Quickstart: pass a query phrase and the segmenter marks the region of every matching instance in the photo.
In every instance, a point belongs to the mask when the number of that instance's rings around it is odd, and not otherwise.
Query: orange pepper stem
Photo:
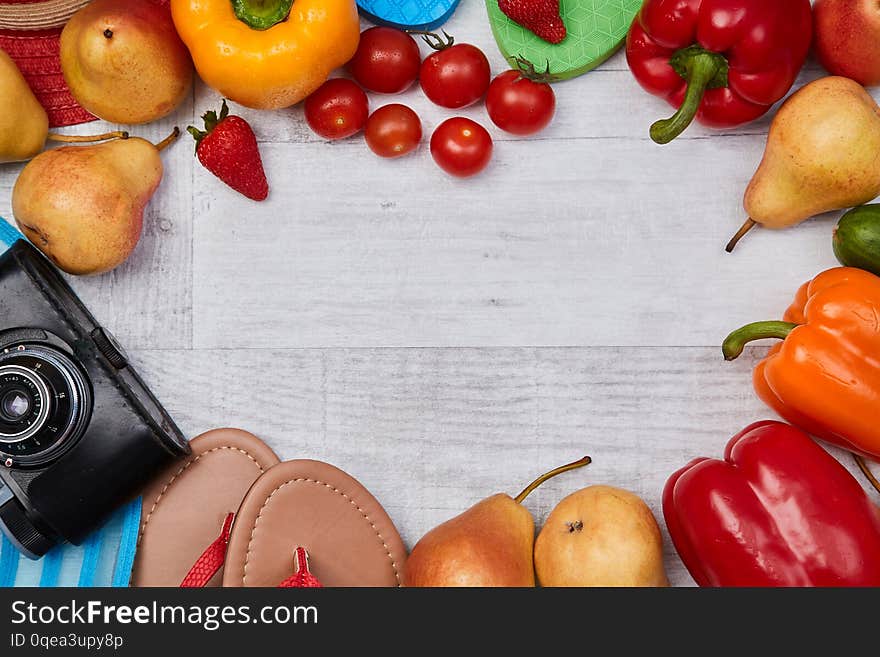
[[[522,503],[528,495],[545,482],[554,477],[565,472],[583,467],[591,463],[591,459],[588,455],[579,460],[562,466],[550,471],[539,477],[529,485],[518,495],[513,499],[518,503]]]
[[[755,340],[775,338],[784,340],[799,324],[780,321],[766,321],[752,323],[734,331],[723,341],[722,350],[725,360],[730,361],[740,356],[746,344]]]
[[[880,482],[870,469],[864,459],[858,455],[854,455],[854,460],[870,484],[880,493]]]

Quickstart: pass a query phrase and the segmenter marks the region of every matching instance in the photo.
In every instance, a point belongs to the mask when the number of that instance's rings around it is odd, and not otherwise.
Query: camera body
[[[55,269],[31,244],[19,239],[0,259],[0,528],[26,556],[37,558],[62,541],[78,544],[114,510],[132,498],[156,474],[171,461],[190,453],[186,439],[128,362],[126,354],[108,331],[99,325]]]

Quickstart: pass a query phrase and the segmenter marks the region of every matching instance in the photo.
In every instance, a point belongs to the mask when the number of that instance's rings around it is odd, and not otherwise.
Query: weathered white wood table
[[[299,107],[268,114],[233,108],[253,122],[272,187],[269,201],[256,205],[226,188],[198,165],[188,136],[164,154],[167,176],[146,214],[142,242],[128,263],[106,276],[71,281],[93,311],[129,349],[147,381],[190,437],[217,426],[239,426],[260,435],[285,458],[327,459],[358,477],[385,505],[410,547],[425,531],[495,491],[517,492],[538,473],[589,453],[594,465],[551,481],[527,501],[539,524],[563,495],[598,482],[631,489],[648,501],[663,526],[658,500],[667,476],[696,455],[719,456],[728,438],[751,421],[774,416],[752,393],[751,368],[767,349],[754,346],[737,363],[724,363],[718,346],[728,331],[750,321],[779,318],[799,284],[835,263],[830,244],[835,217],[824,217],[787,232],[754,231],[731,256],[722,247],[742,221],[741,195],[762,154],[769,119],[723,135],[695,126],[674,143],[660,148],[647,138],[649,123],[670,113],[670,107],[640,90],[620,53],[591,74],[557,85],[558,111],[553,126],[533,139],[516,139],[493,128],[482,106],[462,111],[487,126],[495,139],[495,158],[486,173],[465,182],[446,177],[434,164],[426,148],[400,161],[379,160],[358,137],[330,145],[309,132]],[[483,46],[497,74],[506,68],[492,38],[481,0],[466,0],[445,28],[459,40]],[[183,128],[220,103],[217,95],[200,85],[174,117],[131,131],[158,141],[176,124]],[[401,97],[371,97],[372,108],[391,102],[409,103],[423,119],[426,138],[449,113],[430,104],[417,87]],[[10,193],[20,166],[0,166],[0,215],[11,218]],[[693,584],[666,537],[667,565],[673,584]],[[822,75],[812,62],[800,82]]]

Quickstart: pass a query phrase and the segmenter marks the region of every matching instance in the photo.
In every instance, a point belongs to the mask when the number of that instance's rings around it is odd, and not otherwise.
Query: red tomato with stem
[[[422,133],[422,126],[418,115],[410,108],[401,104],[390,104],[377,109],[368,119],[365,130],[365,139],[368,146],[377,156],[388,158],[394,158],[402,156],[416,149],[421,141]]]
[[[520,70],[509,70],[497,76],[490,84],[486,99],[486,108],[490,118],[496,126],[505,131],[520,136],[532,135],[546,128],[552,120],[555,112],[556,102],[555,94],[548,81],[552,78],[547,74],[538,74],[530,63],[524,62],[528,65]]]
[[[327,81],[305,100],[304,107],[306,121],[312,130],[320,136],[330,140],[342,139],[354,135],[364,127],[369,113],[367,95],[357,84],[348,79],[336,78]]]
[[[491,69],[485,54],[478,48],[469,44],[454,44],[454,39],[444,32],[445,40],[436,34],[427,33],[423,38],[435,51],[422,62],[419,78],[422,89],[428,98],[437,105],[453,109],[466,107],[477,102],[485,95],[491,81]]]
[[[389,27],[373,27],[362,32],[358,48],[353,58],[348,65],[348,69],[356,81],[367,90],[378,93],[393,94],[402,92],[409,88],[418,77],[421,64],[421,55],[417,42],[408,33]]]
[[[471,119],[463,117],[455,117],[442,122],[433,133],[430,144],[431,153],[438,166],[451,175],[463,178],[473,176],[485,169],[491,159],[493,148],[493,143],[491,137],[485,128]]]

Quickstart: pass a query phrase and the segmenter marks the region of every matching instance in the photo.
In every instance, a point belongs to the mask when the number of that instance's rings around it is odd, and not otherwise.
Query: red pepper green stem
[[[294,0],[230,0],[236,17],[254,30],[266,30],[287,19]]]
[[[792,331],[800,325],[782,321],[765,321],[749,324],[731,333],[723,342],[722,349],[725,360],[731,361],[737,358],[742,352],[746,344],[752,341],[761,339],[776,338],[784,340]]]
[[[677,52],[670,61],[670,65],[687,81],[687,90],[683,103],[674,115],[668,119],[657,121],[651,126],[650,133],[652,140],[659,144],[667,144],[680,135],[691,124],[697,113],[705,93],[708,89],[727,86],[728,64],[723,55],[708,51],[699,46],[692,46]]]

